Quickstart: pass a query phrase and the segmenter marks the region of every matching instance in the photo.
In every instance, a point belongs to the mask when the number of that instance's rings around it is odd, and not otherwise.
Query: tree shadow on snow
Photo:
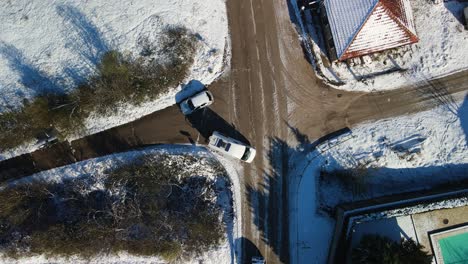
[[[290,255],[289,248],[289,192],[289,184],[296,184],[299,180],[295,179],[304,175],[298,175],[288,174],[288,170],[294,170],[292,160],[297,158],[306,159],[308,154],[312,152],[319,144],[348,132],[349,128],[344,128],[326,135],[312,142],[308,136],[302,133],[296,128],[288,125],[298,144],[297,146],[291,146],[283,140],[278,138],[270,138],[268,148],[267,157],[272,167],[262,171],[263,182],[260,186],[246,185],[246,193],[250,209],[253,216],[253,221],[260,232],[262,241],[268,245],[278,257],[281,262],[288,263]],[[246,256],[253,256],[245,244],[243,248]],[[247,263],[248,259],[244,259],[243,263]],[[258,160],[263,157],[257,157]]]
[[[449,91],[448,87],[442,80],[438,79],[433,79],[432,81],[429,77],[425,77],[420,83],[424,85],[418,85],[417,89],[423,99],[431,99],[425,101],[433,106],[433,104],[444,106],[443,107],[456,116],[458,116],[458,105],[456,101]]]
[[[322,170],[318,183],[318,190],[317,199],[319,203],[320,210],[332,216],[337,205],[345,203],[349,203],[402,193],[416,193],[431,190],[448,190],[460,188],[468,188],[468,164],[452,164],[445,162],[446,164],[421,167],[407,168],[367,167],[360,158],[353,155],[348,155],[349,164],[355,164],[354,168],[333,168],[331,172],[326,169]],[[459,121],[465,140],[460,144],[467,144],[468,140],[468,95],[466,95],[461,105],[450,94],[444,84],[436,80],[431,80],[424,86],[418,88],[421,95],[428,98],[427,103],[439,105],[455,117],[454,122]],[[400,160],[410,160],[420,154],[421,145],[425,138],[416,135],[405,139],[394,142],[388,146]],[[329,156],[324,164],[338,164],[334,157]],[[370,153],[375,159],[384,153],[379,152]],[[360,168],[360,164],[365,166]]]
[[[461,127],[464,133],[465,137],[465,143],[468,144],[468,95],[466,95],[463,102],[459,108],[458,109],[458,116],[460,121]]]
[[[20,83],[29,89],[33,90],[35,93],[35,95],[40,95],[47,92],[57,92],[61,90],[59,85],[57,79],[50,77],[46,73],[42,71],[29,60],[24,56],[23,52],[12,45],[0,41],[0,56],[4,57],[8,61],[9,67],[20,75]]]
[[[90,71],[81,70],[70,67],[65,67],[63,71],[63,76],[51,77],[32,63],[23,53],[23,52],[12,45],[0,41],[0,55],[6,59],[11,69],[19,73],[20,77],[20,83],[26,87],[34,91],[36,96],[47,93],[62,93],[65,79],[72,81],[75,85],[84,80],[84,76],[88,75]],[[84,62],[88,63],[88,69],[94,69],[99,62],[104,52],[110,50],[109,46],[103,38],[101,33],[84,14],[74,7],[67,5],[61,5],[56,8],[58,14],[62,17],[69,28],[73,29],[76,34],[71,34],[67,32],[65,37],[68,41],[67,46],[74,52],[78,52]]]
[[[354,169],[338,169],[324,173],[322,172],[319,179],[318,188],[319,192],[318,195],[319,207],[322,212],[333,216],[336,206],[343,204],[372,199],[399,194],[414,194],[421,193],[421,195],[428,190],[456,190],[468,188],[468,164],[446,164],[439,166],[433,166],[410,168],[389,168],[385,167],[375,168],[368,168],[364,170]]]
[[[104,39],[99,29],[86,17],[87,16],[75,7],[68,5],[60,5],[56,7],[57,13],[63,18],[65,23],[74,31],[76,35],[67,35],[66,37],[68,41],[67,45],[74,51],[77,52],[93,67],[99,63],[100,59],[105,52],[111,50],[108,44]]]
[[[222,177],[218,176],[215,181],[216,191],[216,201],[218,205],[222,207],[222,220],[226,228],[227,241],[228,241],[230,248],[230,263],[233,264],[235,263],[236,247],[236,242],[234,239],[234,211],[233,196],[231,186],[231,181],[226,177]],[[224,175],[228,175],[227,171],[224,170]],[[218,165],[224,168],[221,164]]]
[[[285,172],[288,160],[286,153],[293,150],[284,141],[278,138],[270,138],[269,142],[267,157],[271,165],[270,169],[262,171],[262,184],[259,186],[246,185],[246,194],[253,219],[253,222],[259,231],[261,240],[268,245],[283,263],[289,262],[288,250],[289,246],[287,210],[288,206],[287,201],[287,184]],[[243,245],[244,258],[248,256],[252,256],[253,252],[248,251],[247,245]],[[244,259],[242,263],[248,263],[249,259]],[[262,159],[262,157],[256,157],[256,159]]]
[[[465,23],[465,21],[463,13],[463,9],[468,6],[468,3],[460,3],[459,1],[445,2],[444,0],[444,5],[447,10],[449,10],[452,15],[456,18],[459,23],[464,25]]]

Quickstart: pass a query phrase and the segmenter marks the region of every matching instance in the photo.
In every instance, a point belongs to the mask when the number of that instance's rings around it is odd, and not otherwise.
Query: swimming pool
[[[465,233],[459,234],[440,239],[439,242],[440,248],[442,252],[443,259],[445,264],[468,264],[468,232]]]

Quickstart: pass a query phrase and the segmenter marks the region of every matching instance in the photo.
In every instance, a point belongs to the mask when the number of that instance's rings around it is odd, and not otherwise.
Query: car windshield
[[[240,158],[245,161],[250,157],[250,152],[251,154],[250,148],[246,148],[246,149],[242,157]]]
[[[189,108],[193,110],[195,108],[191,100],[188,100],[187,103],[189,107]]]

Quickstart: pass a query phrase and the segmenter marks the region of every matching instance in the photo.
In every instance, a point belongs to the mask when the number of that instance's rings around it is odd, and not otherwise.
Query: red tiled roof
[[[416,35],[409,0],[325,0],[325,5],[332,32],[338,59],[342,60],[396,47],[417,42],[419,40]],[[357,5],[352,5],[354,1]]]

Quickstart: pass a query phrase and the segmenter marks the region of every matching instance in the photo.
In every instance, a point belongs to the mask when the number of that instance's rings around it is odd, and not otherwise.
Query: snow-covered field
[[[186,259],[182,263],[211,263],[215,264],[224,263],[236,263],[236,258],[234,241],[240,237],[239,230],[240,220],[235,216],[239,210],[236,202],[238,198],[236,190],[240,190],[238,175],[232,164],[223,159],[219,160],[217,156],[215,156],[204,148],[181,145],[163,145],[155,147],[150,147],[143,150],[121,153],[102,157],[81,162],[32,175],[10,183],[10,186],[18,184],[33,183],[36,181],[59,182],[68,179],[102,174],[107,170],[123,163],[149,155],[155,156],[164,154],[169,155],[174,162],[183,157],[179,155],[191,155],[201,160],[195,164],[186,171],[196,172],[197,176],[202,176],[214,180],[216,176],[216,169],[210,165],[210,161],[220,162],[225,168],[231,182],[231,188],[223,188],[226,186],[218,186],[220,191],[215,198],[217,203],[223,208],[224,213],[223,220],[226,225],[227,232],[226,239],[222,245],[207,252],[193,259]],[[167,263],[157,256],[151,257],[143,257],[131,255],[123,252],[117,255],[104,255],[95,257],[91,259],[84,259],[77,257],[72,257],[71,259],[57,258],[51,258],[43,255],[16,259],[2,258],[0,255],[0,263],[68,263],[72,261],[74,263],[104,263],[108,264],[115,263]],[[234,217],[230,214],[234,211]],[[234,204],[234,208],[230,207]]]
[[[468,4],[455,1],[442,2],[435,4],[427,0],[415,0],[410,2],[413,10],[416,32],[420,40],[417,44],[365,56],[361,58],[352,59],[349,65],[343,62],[335,62],[330,65],[322,59],[327,52],[318,37],[315,27],[310,23],[302,24],[302,38],[309,39],[308,53],[314,54],[314,63],[323,79],[338,89],[353,91],[364,91],[368,92],[388,90],[415,84],[422,80],[426,80],[444,76],[468,69],[468,30],[464,30],[462,14],[463,10]],[[310,13],[306,11],[307,20],[312,21]]]
[[[325,263],[334,227],[335,221],[321,209],[322,200],[326,200],[329,206],[337,203],[430,187],[435,185],[465,179],[468,168],[468,96],[464,92],[453,99],[453,104],[441,106],[431,110],[409,115],[362,124],[352,129],[351,133],[332,139],[320,145],[313,151],[307,151],[307,146],[299,147],[292,157],[289,174],[291,179],[290,186],[290,239],[292,263]],[[351,191],[336,184],[321,184],[320,179],[320,170],[333,171],[337,169],[349,169],[358,167],[369,169],[364,181],[370,187],[365,197],[356,197]]]
[[[199,43],[194,63],[187,81],[197,80],[204,84],[209,84],[219,76],[228,64],[230,55],[226,9],[225,0],[129,0],[104,1],[72,0],[27,0],[11,1],[0,1],[0,23],[2,27],[0,35],[0,112],[20,106],[23,100],[31,98],[45,90],[65,91],[75,88],[73,86],[91,75],[103,52],[113,49],[121,51],[125,54],[138,55],[141,49],[141,42],[145,40],[156,42],[158,35],[166,26],[177,25],[184,26],[196,34]],[[115,116],[90,118],[86,124],[88,134],[93,133],[134,120],[142,116],[175,104],[175,95],[182,87],[174,87],[171,91],[157,100],[137,106],[123,105]],[[23,151],[31,150],[32,144]]]

